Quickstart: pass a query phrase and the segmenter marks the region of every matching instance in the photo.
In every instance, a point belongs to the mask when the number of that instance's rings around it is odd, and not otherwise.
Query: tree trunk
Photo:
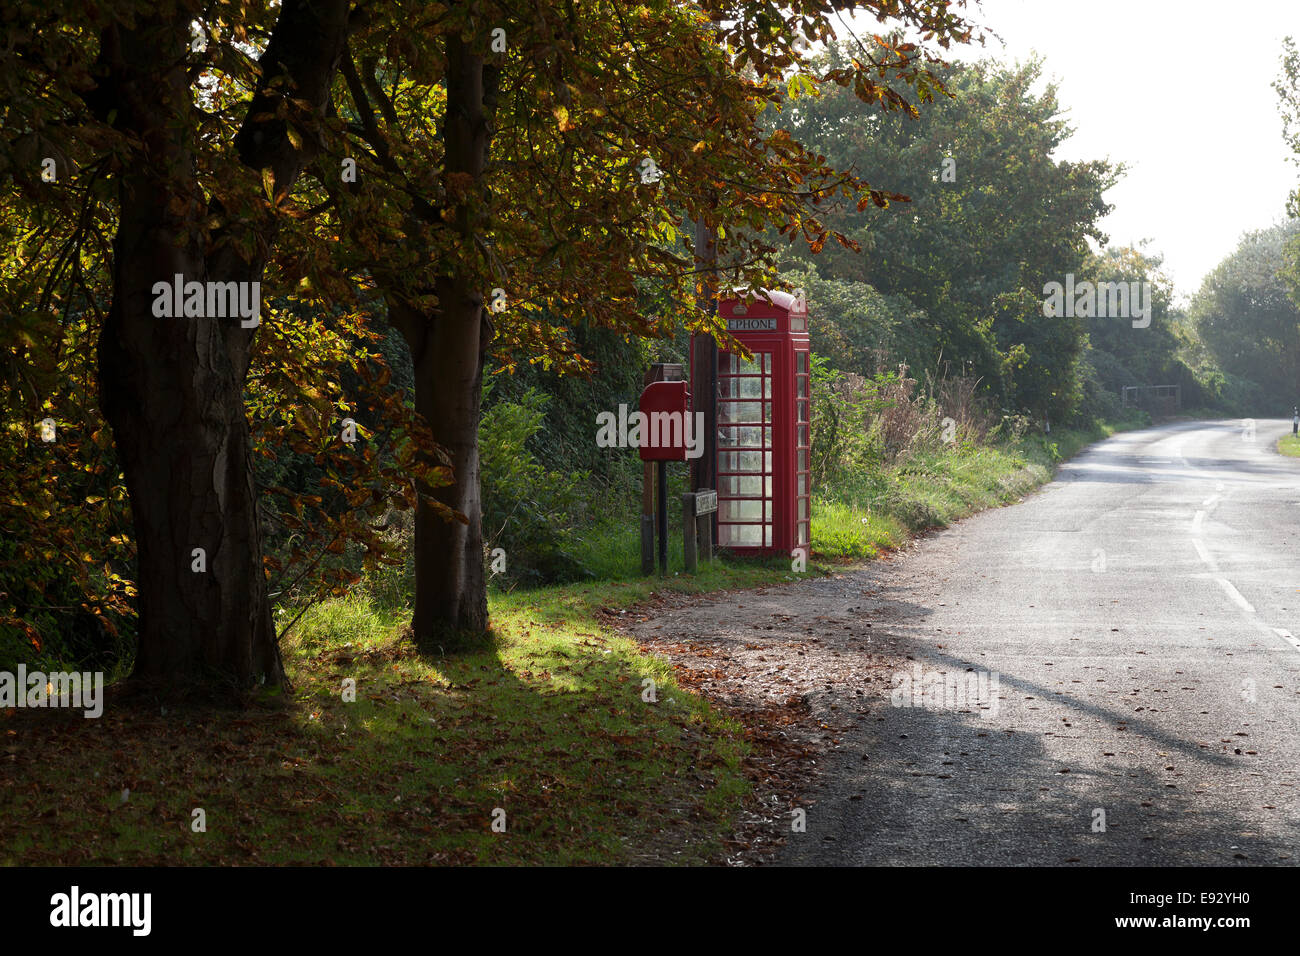
[[[411,350],[415,375],[416,408],[430,426],[434,439],[450,456],[454,483],[434,489],[421,489],[416,512],[415,558],[416,588],[412,626],[414,640],[425,647],[463,645],[489,629],[481,520],[478,432],[484,352],[492,333],[484,306],[476,244],[480,226],[477,214],[490,141],[499,72],[453,34],[447,38],[447,102],[443,125],[445,149],[444,183],[456,183],[452,222],[455,240],[448,271],[433,282],[438,304],[436,313],[417,313],[397,294],[388,295],[389,319],[403,335]],[[457,511],[466,521],[449,521],[433,502]]]
[[[276,686],[284,679],[261,560],[262,552],[242,383],[228,359],[217,322],[206,319],[159,319],[152,317],[149,289],[159,274],[149,263],[164,263],[185,275],[202,274],[191,259],[165,247],[143,257],[141,230],[125,216],[117,240],[117,290],[100,343],[101,401],[115,436],[130,496],[138,554],[139,645],[133,677],[184,682],[217,679],[242,690],[259,681]],[[129,259],[123,254],[134,244],[136,251]]]
[[[243,370],[232,363],[221,321],[202,317],[157,318],[153,312],[153,284],[180,274],[188,281],[208,279],[202,244],[193,225],[203,202],[190,170],[191,162],[183,121],[190,113],[190,88],[183,57],[158,57],[159,50],[184,50],[189,38],[189,16],[180,15],[130,31],[114,29],[106,33],[105,56],[117,97],[118,125],[141,135],[145,154],[119,174],[120,222],[114,242],[113,300],[99,342],[100,396],[106,417],[112,427],[129,491],[138,556],[137,576],[139,625],[135,678],[180,682],[214,680],[244,689],[258,681],[279,685],[284,677],[264,578],[248,428],[243,405]]]
[[[416,409],[431,427],[433,438],[449,455],[454,482],[434,489],[420,488],[415,518],[415,596],[412,626],[414,639],[423,646],[455,646],[488,629],[482,534],[478,439],[483,359],[482,306],[456,289],[454,280],[438,280],[438,294],[443,306],[437,318],[415,317],[400,304],[390,304],[390,314],[406,311],[407,320],[395,322],[403,332],[414,327],[416,334],[407,338],[414,364]],[[463,515],[466,521],[450,520],[433,505],[435,501]]]
[[[239,317],[155,317],[153,286],[180,274],[184,281],[259,282],[266,252],[242,260],[232,244],[209,255],[201,225],[209,211],[194,172],[192,90],[184,52],[190,41],[190,15],[181,10],[128,29],[114,23],[102,33],[98,86],[86,99],[94,111],[139,138],[142,151],[119,172],[120,222],[114,241],[113,299],[99,342],[100,398],[113,432],[129,491],[138,555],[138,648],[133,677],[177,684],[203,683],[240,692],[256,684],[280,685],[285,679],[267,591],[243,387],[254,329],[241,327]],[[235,146],[250,169],[272,168],[277,188],[287,189],[299,175],[312,149],[290,149],[282,121],[266,121],[264,87],[277,74],[286,73],[295,94],[321,110],[347,34],[347,0],[286,0],[261,63],[260,86]],[[269,249],[276,233],[273,217],[254,225],[260,250]]]

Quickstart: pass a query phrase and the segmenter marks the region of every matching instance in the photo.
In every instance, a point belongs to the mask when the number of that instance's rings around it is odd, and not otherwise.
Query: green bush
[[[1070,422],[1086,426],[1096,421],[1119,419],[1124,414],[1120,396],[1122,387],[1138,381],[1122,363],[1109,353],[1099,350],[1091,349],[1087,351],[1079,367],[1082,380],[1082,400]]]
[[[575,554],[574,528],[583,524],[585,505],[583,490],[591,478],[587,472],[564,472],[548,469],[538,459],[530,444],[544,427],[549,397],[530,387],[515,400],[494,402],[485,408],[480,422],[479,443],[481,475],[483,535],[489,561],[492,550],[502,548],[506,554],[505,573],[493,576],[496,583],[536,585],[566,581],[590,576]]]

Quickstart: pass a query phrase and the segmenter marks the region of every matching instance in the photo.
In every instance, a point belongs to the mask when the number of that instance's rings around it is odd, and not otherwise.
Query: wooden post
[[[682,501],[685,567],[688,572],[696,572],[698,565],[698,558],[702,555],[705,561],[711,561],[713,554],[712,542],[713,538],[712,532],[713,516],[717,510],[717,499],[716,492],[710,489],[682,494]]]
[[[683,540],[684,568],[687,573],[695,573],[697,569],[697,556],[698,542],[697,519],[695,512],[695,492],[686,492],[682,496]]]
[[[641,571],[643,575],[653,574],[655,566],[655,550],[654,546],[655,524],[654,485],[653,463],[646,460],[643,464],[643,484],[641,502],[640,531],[641,537]],[[657,379],[659,371],[652,365],[643,375],[643,386],[647,386]]]
[[[655,565],[654,537],[655,533],[653,462],[643,462],[643,473],[642,511],[640,517],[641,545],[641,572],[647,575],[653,573]]]
[[[713,532],[717,509],[717,491],[709,490],[700,493],[697,497],[696,506],[696,529],[698,549],[704,560],[711,563],[714,555],[713,548]]]
[[[656,465],[658,470],[658,499],[659,569],[661,575],[666,576],[668,572],[668,561],[667,474],[665,461],[657,461]]]

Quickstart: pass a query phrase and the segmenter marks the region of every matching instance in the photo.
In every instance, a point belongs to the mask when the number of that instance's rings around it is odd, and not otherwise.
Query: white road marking
[[[1283,638],[1293,645],[1298,650],[1300,650],[1300,640],[1293,636],[1288,630],[1280,628],[1272,628],[1272,631],[1278,636]]]
[[[1214,578],[1225,593],[1246,615],[1254,626],[1273,633],[1289,642],[1296,650],[1300,650],[1300,641],[1285,629],[1269,627],[1259,620],[1255,609],[1236,588],[1232,583],[1218,573],[1217,564],[1200,538],[1194,537],[1191,541],[1200,558],[1214,573]],[[1197,511],[1193,526],[1194,533],[1199,534],[1203,512]]]
[[[1220,577],[1216,577],[1215,579],[1225,591],[1230,599],[1245,611],[1249,615],[1254,616],[1256,612],[1254,608],[1226,578]]]

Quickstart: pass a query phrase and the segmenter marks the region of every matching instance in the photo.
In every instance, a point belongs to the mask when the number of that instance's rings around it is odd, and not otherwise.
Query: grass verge
[[[296,689],[282,704],[240,713],[109,707],[98,721],[54,711],[17,711],[1,722],[7,765],[0,793],[0,861],[6,864],[349,864],[701,862],[715,858],[746,783],[739,766],[744,750],[741,729],[677,686],[663,661],[641,654],[635,644],[554,602],[494,601],[495,646],[482,653],[446,659],[423,659],[398,637],[405,616],[377,608],[362,594],[316,606],[304,616],[284,649]],[[348,680],[355,682],[355,701],[344,700]],[[655,681],[654,702],[648,700],[646,679]]]

